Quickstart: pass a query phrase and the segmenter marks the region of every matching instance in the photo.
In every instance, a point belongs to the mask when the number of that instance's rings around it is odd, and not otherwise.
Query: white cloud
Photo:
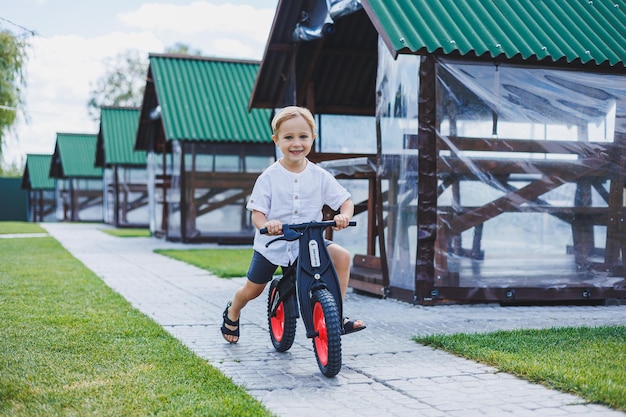
[[[42,93],[55,94],[59,93],[57,97],[44,97],[58,99],[83,97],[89,92],[89,83],[102,75],[105,69],[103,65],[108,57],[114,56],[127,49],[138,49],[146,54],[152,50],[162,50],[163,46],[155,37],[148,33],[127,34],[113,33],[109,35],[91,39],[87,39],[76,36],[57,36],[50,38],[36,38],[33,43],[33,53],[29,60],[28,67],[29,87],[27,91],[29,97],[33,95],[42,99]],[[37,99],[31,104],[29,99],[29,105],[38,105]]]
[[[215,4],[204,1],[198,1],[185,6],[150,3],[143,4],[140,8],[133,12],[119,14],[118,17],[123,23],[132,28],[137,28],[145,30],[170,31],[188,35],[193,34],[230,34],[238,38],[245,37],[258,42],[265,42],[268,34],[275,11],[271,9],[256,9],[250,5]]]
[[[128,49],[136,49],[147,55],[150,51],[159,51],[163,50],[163,44],[149,32],[125,34],[117,32],[105,36],[89,39],[73,36],[57,36],[45,39],[38,39],[32,44],[35,52],[29,61],[28,69],[29,85],[27,91],[27,104],[34,112],[41,109],[41,106],[50,105],[61,102],[75,102],[82,99],[86,107],[90,88],[90,83],[101,77],[105,71],[105,64],[108,58],[115,56],[119,53]]]
[[[246,58],[262,56],[263,52],[263,48],[255,48],[249,43],[245,43],[237,39],[231,39],[221,38],[213,41],[213,46],[212,50],[214,50],[216,56],[223,57],[242,58]]]
[[[89,118],[87,108],[92,83],[104,74],[106,60],[128,49],[136,49],[145,54],[162,51],[164,47],[162,42],[149,32],[133,33],[116,32],[108,35],[90,39],[77,36],[56,36],[48,38],[35,37],[31,43],[31,51],[26,70],[27,82],[25,100],[28,122],[20,117],[14,130],[8,136],[3,158],[8,163],[21,161],[26,153],[53,153],[57,132],[74,132],[97,133],[98,125]]]
[[[22,162],[26,153],[53,153],[57,132],[97,132],[98,123],[90,120],[87,110],[87,104],[91,87],[106,71],[106,63],[119,54],[130,49],[137,49],[140,53],[159,52],[177,43],[183,43],[209,56],[261,59],[274,14],[275,9],[256,9],[252,6],[225,4],[218,5],[205,1],[199,1],[183,6],[149,3],[144,4],[131,13],[119,13],[117,17],[129,32],[118,31],[99,37],[90,37],[75,35],[43,37],[33,37],[30,58],[26,67],[27,82],[25,101],[29,122],[20,119],[5,139],[3,158],[8,163]]]

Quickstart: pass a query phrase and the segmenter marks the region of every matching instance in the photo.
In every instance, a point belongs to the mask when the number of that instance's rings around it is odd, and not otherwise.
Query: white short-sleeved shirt
[[[325,204],[334,210],[338,210],[345,201],[351,197],[350,193],[326,170],[309,161],[305,169],[299,173],[294,173],[287,170],[277,161],[267,168],[256,180],[250,199],[247,204],[247,209],[251,211],[256,210],[265,214],[268,220],[280,220],[283,224],[296,223],[302,223],[322,220],[322,209]],[[285,266],[295,261],[298,255],[299,242],[277,241],[266,248],[264,244],[277,237],[260,234],[257,228],[254,240],[254,249],[275,265]]]

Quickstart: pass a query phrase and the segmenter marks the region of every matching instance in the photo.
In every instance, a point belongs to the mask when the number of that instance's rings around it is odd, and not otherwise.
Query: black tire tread
[[[339,311],[334,298],[328,289],[320,289],[315,291],[312,296],[311,303],[312,309],[318,301],[324,313],[328,338],[328,365],[323,365],[319,359],[315,344],[315,338],[313,338],[313,346],[320,371],[327,377],[333,377],[337,375],[341,369],[342,363],[341,330],[341,322],[339,316]]]
[[[285,352],[291,348],[294,343],[297,323],[296,322],[296,317],[286,318],[283,332],[283,336],[280,341],[276,340],[272,331],[271,316],[270,317],[272,305],[274,289],[277,289],[279,279],[274,279],[271,284],[269,290],[267,307],[268,329],[272,344],[277,351],[281,352]],[[278,291],[276,291],[276,295],[278,295]]]

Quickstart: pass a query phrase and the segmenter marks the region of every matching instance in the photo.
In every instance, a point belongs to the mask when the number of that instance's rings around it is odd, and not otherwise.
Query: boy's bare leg
[[[236,291],[231,305],[228,310],[228,318],[233,321],[237,321],[239,318],[242,310],[248,302],[258,297],[264,290],[266,284],[258,284],[246,279],[246,283]],[[231,343],[235,343],[239,340],[237,336],[227,335],[223,335],[224,339]],[[225,327],[231,330],[236,330],[238,326],[231,326],[225,323]]]
[[[328,246],[327,248],[337,274],[341,289],[342,296],[342,300],[345,300],[350,276],[350,269],[351,257],[348,251],[340,245],[333,243]],[[354,325],[355,328],[363,327],[365,325],[363,321],[359,320],[355,320]]]

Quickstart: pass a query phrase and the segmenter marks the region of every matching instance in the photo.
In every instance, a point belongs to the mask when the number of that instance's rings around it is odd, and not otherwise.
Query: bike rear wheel
[[[318,365],[321,372],[327,377],[335,377],[339,372],[342,365],[341,336],[341,325],[338,308],[334,298],[329,290],[325,289],[314,290],[311,300],[314,331],[315,329],[316,334],[313,338],[313,345]]]
[[[296,317],[288,317],[284,303],[281,300],[279,303],[280,295],[278,284],[280,279],[274,279],[270,286],[268,298],[268,324],[270,337],[273,345],[277,351],[284,352],[291,348],[295,339],[296,327]]]

